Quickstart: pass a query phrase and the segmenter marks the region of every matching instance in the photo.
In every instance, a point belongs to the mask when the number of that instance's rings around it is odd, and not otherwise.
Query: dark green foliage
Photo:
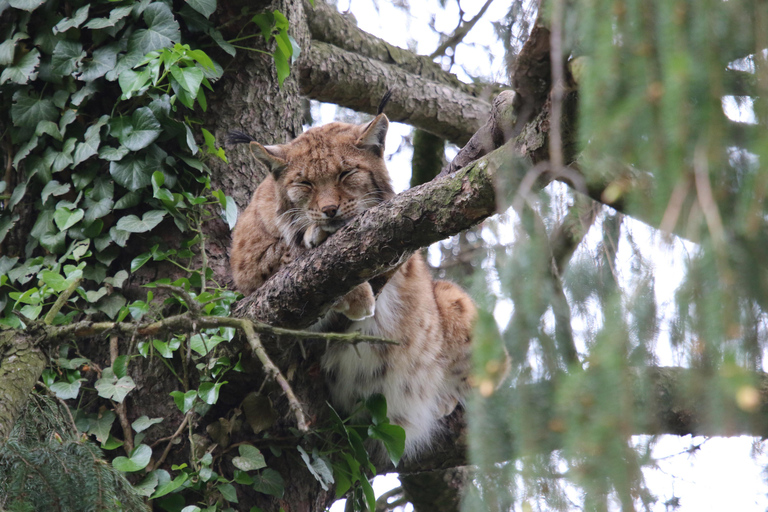
[[[68,413],[54,400],[33,393],[26,409],[17,422],[9,439],[0,449],[0,507],[6,510],[23,511],[59,510],[63,512],[134,511],[149,510],[122,473],[104,461],[102,451],[86,438],[79,436],[71,424]]]

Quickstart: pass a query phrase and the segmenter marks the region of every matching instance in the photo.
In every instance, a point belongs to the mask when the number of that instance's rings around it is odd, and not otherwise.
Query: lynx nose
[[[322,213],[324,213],[327,217],[328,218],[332,218],[336,216],[338,210],[338,206],[336,205],[329,205],[321,208]]]

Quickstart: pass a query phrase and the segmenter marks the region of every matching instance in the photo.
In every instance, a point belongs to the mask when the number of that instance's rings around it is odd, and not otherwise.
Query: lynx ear
[[[258,160],[267,166],[267,167],[276,179],[277,179],[282,171],[288,166],[282,146],[277,145],[263,146],[255,141],[251,141],[249,144],[251,151]]]
[[[389,124],[388,118],[383,114],[378,114],[364,129],[363,133],[357,141],[356,146],[362,149],[370,150],[379,156],[383,155],[386,136]]]

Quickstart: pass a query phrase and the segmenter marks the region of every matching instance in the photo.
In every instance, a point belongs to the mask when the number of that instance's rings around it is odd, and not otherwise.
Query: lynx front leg
[[[346,294],[337,304],[333,306],[332,310],[342,313],[350,319],[356,321],[365,319],[374,315],[375,309],[375,298],[370,283],[366,282],[359,285]]]
[[[319,226],[313,224],[308,227],[304,234],[303,241],[306,248],[313,248],[318,246],[328,237],[328,233],[320,228]]]

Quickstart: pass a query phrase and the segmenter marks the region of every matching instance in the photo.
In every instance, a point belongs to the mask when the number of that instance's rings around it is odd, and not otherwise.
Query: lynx
[[[474,303],[465,292],[453,283],[433,280],[423,259],[418,254],[410,257],[390,278],[376,298],[369,283],[363,283],[344,296],[316,326],[319,330],[334,322],[334,318],[343,315],[351,320],[348,330],[396,340],[400,345],[362,344],[355,347],[339,344],[331,345],[321,361],[334,405],[345,412],[351,412],[359,400],[380,392],[387,398],[389,419],[406,431],[406,457],[428,447],[439,427],[439,420],[452,412],[468,391],[471,333],[476,314]],[[389,120],[380,112],[370,123],[359,125],[336,122],[310,129],[287,144],[264,147],[239,131],[230,134],[230,142],[248,143],[257,159],[266,165],[270,173],[257,189],[234,229],[231,251],[231,266],[236,287],[245,294],[253,292],[281,266],[289,262],[301,252],[317,246],[356,215],[394,195],[383,157],[384,143]]]

